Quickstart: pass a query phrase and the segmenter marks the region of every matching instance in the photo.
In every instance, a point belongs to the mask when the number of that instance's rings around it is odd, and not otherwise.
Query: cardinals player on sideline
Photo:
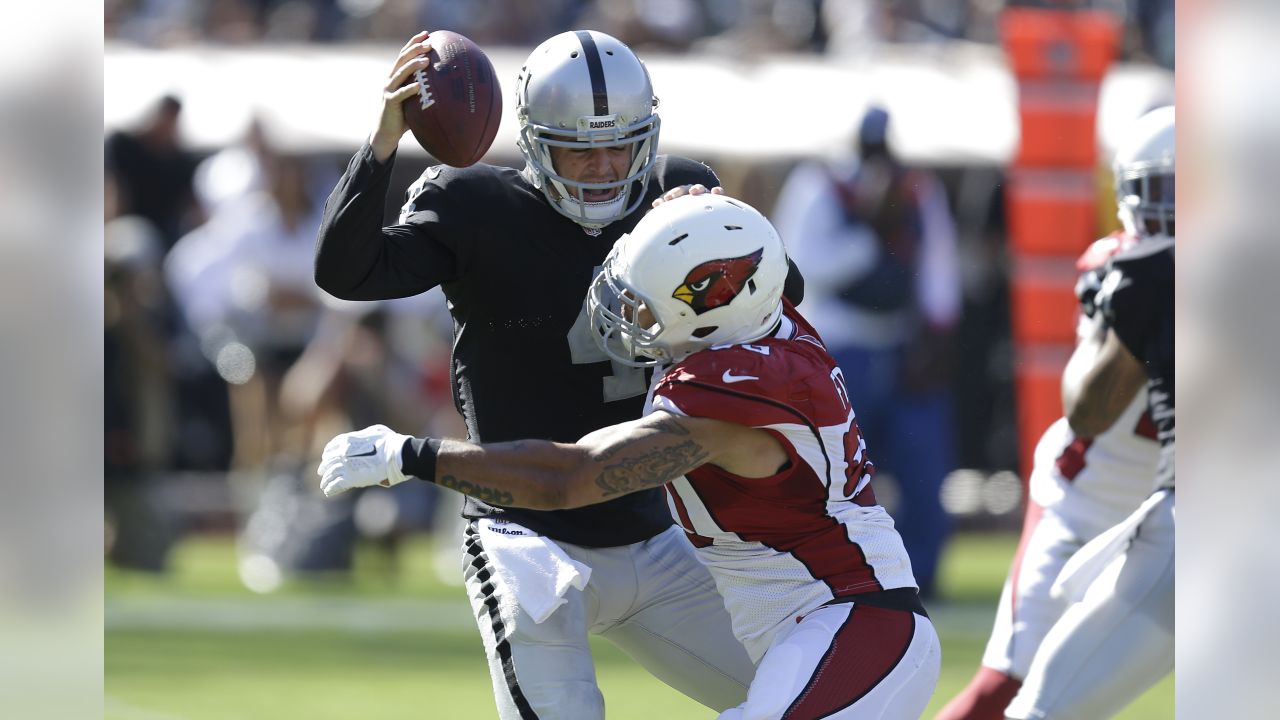
[[[1064,407],[1069,414],[1048,428],[1037,447],[1023,540],[1006,584],[981,667],[968,686],[937,715],[935,720],[1003,720],[1010,702],[1029,678],[1019,717],[1106,718],[1165,673],[1165,661],[1172,663],[1171,638],[1156,619],[1167,609],[1157,588],[1172,587],[1172,547],[1167,525],[1152,525],[1140,551],[1127,560],[1124,572],[1078,604],[1061,592],[1060,574],[1085,543],[1111,533],[1149,498],[1164,445],[1152,410],[1157,406],[1143,385],[1142,365],[1121,346],[1120,330],[1146,326],[1154,337],[1167,319],[1159,287],[1144,276],[1135,291],[1133,277],[1126,277],[1122,316],[1117,318],[1112,300],[1123,272],[1149,249],[1173,237],[1174,120],[1172,107],[1154,111],[1138,120],[1117,151],[1114,166],[1118,214],[1125,230],[1095,242],[1080,258],[1078,347],[1064,376]],[[1149,297],[1152,306],[1134,318],[1131,295]],[[1172,422],[1172,406],[1162,421]]]
[[[405,436],[380,425],[337,436],[327,446],[319,469],[323,491],[331,496],[354,487],[395,484],[413,476],[499,504],[547,509],[580,507],[664,485],[669,509],[714,577],[738,637],[759,667],[745,703],[722,713],[720,718],[919,718],[939,678],[941,651],[937,635],[920,601],[907,554],[886,510],[876,503],[871,481],[874,471],[840,372],[814,330],[781,295],[788,265],[782,240],[760,212],[724,195],[699,193],[663,202],[617,243],[590,288],[587,304],[594,338],[609,356],[628,365],[657,365],[643,418],[594,431],[573,444],[531,440],[482,445]]]
[[[993,627],[980,667],[968,686],[947,704],[934,720],[1003,720],[1005,708],[1018,691],[1046,634],[1067,608],[1066,600],[1051,595],[1051,586],[1070,557],[1086,543],[1125,518],[1149,495],[1160,450],[1145,390],[1140,388],[1113,426],[1093,437],[1075,435],[1064,416],[1045,430],[1036,447],[1027,512],[1024,519],[1023,537],[1003,589]],[[1085,342],[1103,321],[1094,301],[1110,258],[1137,243],[1137,236],[1124,230],[1094,242],[1076,263],[1082,274],[1076,286],[1081,311],[1077,331],[1078,340]]]
[[[1102,322],[1096,332],[1079,343],[1063,374],[1063,406],[1073,432],[1090,437],[1116,425],[1128,398],[1144,385],[1160,448],[1153,479],[1154,490],[1136,510],[1073,554],[1050,590],[1070,605],[1043,639],[1021,688],[1004,712],[1012,720],[1092,720],[1112,717],[1174,668],[1175,506],[1174,294],[1175,144],[1174,108],[1170,106],[1151,111],[1135,122],[1116,154],[1117,195],[1126,226],[1142,240],[1111,258],[1095,299]]]

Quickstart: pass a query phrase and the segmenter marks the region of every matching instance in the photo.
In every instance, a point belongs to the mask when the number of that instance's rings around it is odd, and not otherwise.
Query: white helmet
[[[595,340],[610,357],[627,365],[644,366],[677,361],[705,347],[751,342],[769,334],[778,323],[782,310],[781,298],[788,268],[784,244],[769,221],[755,209],[737,200],[720,195],[702,194],[669,200],[646,214],[632,232],[619,238],[589,290],[587,302]]]
[[[1151,111],[1140,117],[1126,133],[1117,150],[1114,163],[1115,188],[1118,207],[1118,216],[1127,232],[1136,237],[1158,234],[1174,237],[1175,198],[1174,194],[1175,144],[1174,106],[1166,106]]]
[[[570,31],[553,36],[533,50],[517,79],[516,106],[519,134],[518,144],[532,180],[559,212],[585,227],[601,228],[628,215],[642,203],[645,187],[656,158],[660,120],[656,112],[657,103],[647,70],[636,55],[621,41],[598,31]],[[627,177],[604,183],[581,183],[561,176],[555,171],[549,147],[587,148],[630,145],[631,159]],[[580,191],[622,188],[616,198],[601,202],[583,202],[568,191],[572,187]]]

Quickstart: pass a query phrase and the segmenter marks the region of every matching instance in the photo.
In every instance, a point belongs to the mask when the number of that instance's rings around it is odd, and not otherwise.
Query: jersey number
[[[611,359],[598,346],[592,337],[586,303],[584,302],[581,310],[567,336],[573,365],[609,362],[612,368],[611,374],[602,378],[603,384],[602,396],[605,403],[646,394],[645,369],[624,365]]]
[[[849,428],[843,438],[845,457],[849,463],[846,469],[846,476],[844,488],[844,498],[852,497],[863,475],[867,473],[874,475],[874,465],[868,462],[865,453],[855,465],[851,460],[864,450],[862,443],[862,435],[856,419],[853,414],[845,380],[839,367],[835,367],[830,374],[836,392],[845,410],[850,413]]]

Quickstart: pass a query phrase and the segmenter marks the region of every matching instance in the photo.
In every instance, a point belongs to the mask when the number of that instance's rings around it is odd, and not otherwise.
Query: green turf
[[[235,575],[233,549],[227,540],[204,538],[185,541],[177,550],[172,575],[159,579],[114,571],[107,573],[106,716],[109,720],[195,720],[441,718],[492,718],[493,708],[483,654],[462,590],[435,581],[426,544],[416,541],[399,556],[399,573],[390,573],[386,559],[374,553],[362,554],[354,581],[290,585],[267,597],[243,591]],[[958,537],[944,558],[942,586],[949,600],[929,606],[943,639],[943,674],[927,717],[966,683],[979,658],[1015,539],[1008,535]],[[599,677],[611,720],[710,718],[715,714],[660,684],[605,641],[592,641]],[[1163,720],[1173,717],[1173,679],[1166,679],[1119,716],[1124,720]],[[335,629],[325,628],[326,611],[343,617]]]

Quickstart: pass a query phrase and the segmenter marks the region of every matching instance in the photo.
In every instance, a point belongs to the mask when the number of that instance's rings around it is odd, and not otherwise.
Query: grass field
[[[108,570],[105,609],[106,720],[275,720],[297,718],[346,720],[487,718],[494,716],[488,677],[478,635],[462,589],[436,582],[427,541],[413,542],[402,554],[395,574],[378,555],[361,555],[354,582],[286,587],[270,596],[244,591],[235,575],[233,546],[228,539],[203,537],[186,540],[175,550],[173,574],[161,579]],[[927,718],[967,682],[981,655],[1000,587],[1017,538],[1004,534],[957,536],[945,557],[942,585],[947,601],[932,602],[929,609],[942,637],[944,656],[941,679]],[[592,642],[610,720],[710,718],[715,714],[660,684],[607,642]],[[1168,677],[1119,716],[1124,720],[1165,720],[1173,718],[1173,679]]]

